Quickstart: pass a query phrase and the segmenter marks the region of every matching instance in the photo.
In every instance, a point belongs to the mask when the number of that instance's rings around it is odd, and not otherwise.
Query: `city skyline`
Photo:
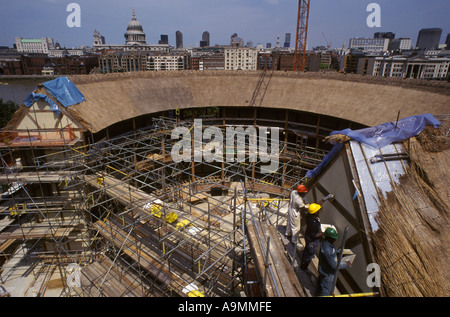
[[[27,38],[51,37],[65,47],[92,46],[94,28],[98,30],[106,39],[106,44],[123,44],[126,27],[132,16],[132,10],[135,9],[137,19],[142,25],[149,44],[157,44],[161,34],[168,34],[169,44],[175,46],[175,31],[182,31],[184,47],[199,46],[203,32],[208,31],[210,35],[210,44],[228,45],[232,34],[237,33],[245,42],[252,41],[254,45],[270,43],[274,46],[279,35],[281,43],[286,33],[291,33],[291,47],[295,46],[295,40],[298,0],[176,0],[156,1],[132,0],[125,2],[114,2],[103,0],[90,1],[82,0],[76,2],[81,7],[81,27],[67,27],[66,20],[70,13],[65,10],[70,1],[56,0],[41,0],[37,1],[20,0],[4,3],[0,16],[0,46],[12,47],[16,36]],[[375,1],[365,1],[343,0],[339,1],[311,0],[308,37],[309,48],[330,43],[332,47],[340,47],[352,37],[372,37],[377,32],[393,32],[397,37],[409,37],[415,46],[419,30],[423,28],[442,28],[440,43],[444,43],[446,35],[450,32],[450,22],[447,15],[450,10],[450,3],[439,0],[424,1],[412,0],[398,0],[394,2],[385,0],[376,1],[381,7],[381,27],[368,28],[366,20],[370,13],[366,11],[368,4]]]

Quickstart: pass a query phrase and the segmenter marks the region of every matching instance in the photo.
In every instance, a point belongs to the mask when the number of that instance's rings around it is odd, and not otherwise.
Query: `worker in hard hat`
[[[301,269],[306,270],[312,259],[316,253],[318,247],[320,242],[320,237],[322,236],[320,219],[319,218],[319,211],[321,208],[321,204],[311,203],[308,208],[308,213],[306,217],[305,244],[306,243],[305,247],[303,251],[302,256],[300,267]]]
[[[317,286],[316,294],[319,296],[327,296],[331,295],[331,291],[333,286],[334,277],[336,272],[338,255],[340,251],[335,248],[334,243],[338,237],[338,235],[335,229],[331,227],[328,227],[323,234],[323,240],[320,248],[319,257],[319,263],[318,267],[319,275]],[[339,269],[345,269],[351,266],[351,262],[341,262],[339,265]]]
[[[309,205],[308,209],[308,213],[306,217],[305,244],[306,243],[305,247],[303,251],[302,256],[300,267],[301,269],[306,270],[317,251],[320,241],[320,237],[322,236],[321,225],[319,216],[319,212],[322,208],[323,203],[327,200],[334,199],[334,194],[329,194],[317,203],[313,203]]]
[[[292,191],[290,195],[290,199],[288,209],[288,216],[286,230],[286,236],[291,239],[291,241],[295,244],[297,243],[300,231],[301,217],[301,213],[302,209],[307,209],[308,205],[304,201],[303,197],[308,191],[306,187],[302,184],[299,184],[296,189]]]

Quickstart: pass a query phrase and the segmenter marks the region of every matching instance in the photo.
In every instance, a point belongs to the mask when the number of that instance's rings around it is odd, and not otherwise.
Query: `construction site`
[[[0,181],[2,185],[0,207],[0,296],[17,297],[315,297],[319,272],[317,253],[306,270],[300,268],[300,260],[305,247],[306,214],[302,216],[299,242],[292,243],[286,235],[290,194],[300,183],[308,187],[305,202],[316,203],[331,195],[333,199],[323,201],[320,224],[334,227],[339,235],[335,246],[351,252],[352,266],[337,272],[331,296],[358,297],[449,296],[448,242],[450,89],[449,83],[362,76],[348,74],[304,72],[309,1],[300,0],[293,72],[269,71],[177,71],[118,73],[62,77],[40,84],[29,95],[0,134]],[[214,154],[212,161],[205,153]]]
[[[374,84],[337,79],[272,73],[263,98],[256,97],[264,74],[256,72],[246,74],[225,72],[203,74],[185,73],[64,77],[39,85],[2,131],[1,146],[2,170],[0,181],[4,186],[1,203],[1,283],[4,293],[12,296],[147,297],[177,296],[236,297],[313,297],[317,278],[317,256],[306,272],[299,268],[299,260],[305,244],[302,234],[296,246],[284,236],[290,195],[299,183],[306,183],[309,189],[306,200],[314,203],[332,192],[336,198],[323,204],[322,223],[334,225],[340,234],[337,245],[347,233],[346,247],[357,254],[352,267],[339,273],[334,296],[423,296],[448,295],[446,253],[448,196],[448,177],[438,177],[439,173],[448,174],[448,115],[444,113],[449,97],[447,84],[428,89],[416,81],[412,89],[377,83],[378,90],[388,89],[417,95],[416,102],[428,97],[427,112],[433,110],[440,126],[426,126],[428,149],[433,165],[418,163],[428,156],[412,153],[415,137],[381,147],[376,151],[359,141],[331,133],[349,128],[358,131],[373,126],[382,118],[365,115],[359,121],[327,115],[337,109],[322,107],[321,114],[309,112],[295,96],[280,93],[287,82],[301,87],[316,80],[326,85],[350,85],[362,95],[353,97],[357,103]],[[426,181],[427,190],[410,190],[403,195],[419,192],[426,196],[412,200],[424,202],[409,221],[380,223],[382,206],[391,194],[403,188],[403,177],[410,175],[411,164]],[[231,154],[232,160],[211,161],[194,159],[195,150],[183,161],[173,160],[173,149],[181,140],[172,134],[177,128],[189,134],[188,148],[204,150],[215,143],[204,135],[200,140],[193,137],[200,118],[203,132],[213,126],[226,135],[227,128],[234,127],[233,144],[222,142],[214,148],[224,158]],[[267,174],[261,171],[266,162],[249,160],[250,154],[256,150],[249,129],[266,133],[269,140],[266,151],[278,159],[276,169]],[[411,225],[416,240],[407,239],[413,251],[400,255],[405,250],[382,237],[388,225],[405,225]],[[405,274],[405,267],[393,267],[392,263],[382,264],[381,254],[386,254],[385,260],[408,259],[403,265],[413,265],[408,276],[395,279],[385,278],[383,274]],[[369,263],[380,263],[382,273],[380,286],[367,285]],[[423,108],[405,107],[400,112],[426,113]],[[227,96],[219,93],[227,80],[231,81]],[[147,97],[158,91],[164,91],[164,98]],[[423,269],[430,263],[436,260],[436,270]],[[401,285],[402,292],[390,286],[390,282]],[[54,87],[65,87],[63,96]],[[404,203],[395,215],[403,214]],[[350,99],[344,92],[338,98]],[[373,111],[370,105],[360,111]],[[420,263],[412,262],[415,255]]]

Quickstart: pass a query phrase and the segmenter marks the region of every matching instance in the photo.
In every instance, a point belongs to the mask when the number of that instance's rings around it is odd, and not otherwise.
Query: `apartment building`
[[[186,54],[152,54],[139,51],[132,52],[114,51],[102,54],[99,58],[99,65],[101,73],[123,72],[146,71],[182,70],[187,68],[188,59]]]
[[[108,52],[99,56],[99,68],[102,73],[123,72],[143,71],[147,69],[147,54],[138,52]]]
[[[225,65],[225,70],[257,70],[258,58],[258,49],[254,48],[244,47],[228,47],[224,49]]]
[[[178,70],[187,69],[187,62],[188,60],[186,55],[175,55],[147,55],[147,69],[145,70],[154,71]]]

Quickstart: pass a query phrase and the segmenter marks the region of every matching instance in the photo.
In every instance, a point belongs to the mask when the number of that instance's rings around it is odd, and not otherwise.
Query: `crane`
[[[326,38],[324,33],[322,31],[322,34],[324,38],[327,45],[327,49],[330,49],[331,47],[331,42],[328,42]]]
[[[310,0],[299,0],[298,5],[297,27],[296,36],[296,40],[294,56],[294,71],[304,71],[306,62],[306,48],[307,38],[308,24],[309,14]]]

